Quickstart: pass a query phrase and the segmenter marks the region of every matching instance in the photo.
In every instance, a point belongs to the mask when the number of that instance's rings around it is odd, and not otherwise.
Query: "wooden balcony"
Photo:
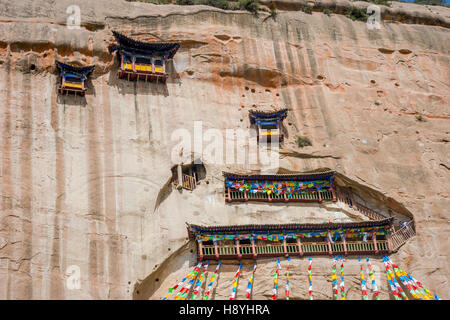
[[[61,85],[60,83],[57,88],[59,94],[64,95],[72,94],[77,95],[84,96],[86,91],[86,89],[85,87],[81,85],[73,86],[69,84],[65,85]]]
[[[182,174],[182,188],[193,191],[196,187],[196,181],[195,177],[184,174]],[[176,186],[178,185],[178,179],[179,178],[175,177],[172,179],[172,183]]]
[[[351,241],[330,243],[328,242],[300,242],[294,243],[276,242],[263,245],[242,244],[236,245],[200,245],[201,253],[198,254],[198,260],[230,260],[253,259],[267,257],[324,255],[332,255],[336,254],[343,255],[371,255],[386,254],[390,252],[389,247],[388,240],[367,240],[366,242],[362,241]]]
[[[287,197],[284,193],[279,195],[275,194],[268,195],[267,193],[252,193],[244,191],[238,191],[227,188],[227,192],[225,194],[225,198],[227,202],[245,202],[249,201],[272,202],[311,202],[334,201],[333,191],[324,191],[312,193],[302,193],[292,194],[291,197]]]
[[[121,79],[126,79],[129,81],[139,80],[143,80],[147,82],[165,83],[167,79],[168,75],[166,72],[147,71],[141,70],[136,70],[125,68],[123,68],[118,71],[118,77]]]

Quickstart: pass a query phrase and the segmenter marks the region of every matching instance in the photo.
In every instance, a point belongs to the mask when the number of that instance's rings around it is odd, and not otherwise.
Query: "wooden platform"
[[[165,83],[167,79],[168,75],[167,73],[144,72],[131,71],[123,70],[119,70],[118,73],[118,77],[121,79],[125,79],[129,81],[139,80],[143,80],[147,82]]]
[[[59,94],[64,95],[72,94],[76,95],[85,96],[86,89],[70,87],[64,87],[60,85],[57,88]]]

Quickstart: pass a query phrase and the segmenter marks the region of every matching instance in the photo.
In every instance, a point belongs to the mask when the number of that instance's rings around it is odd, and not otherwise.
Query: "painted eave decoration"
[[[112,31],[115,38],[118,43],[119,44],[113,45],[109,48],[109,52],[119,51],[123,51],[135,54],[150,56],[159,56],[163,57],[167,59],[172,59],[175,54],[180,47],[180,43],[176,42],[144,42],[132,39],[126,36],[115,31]]]

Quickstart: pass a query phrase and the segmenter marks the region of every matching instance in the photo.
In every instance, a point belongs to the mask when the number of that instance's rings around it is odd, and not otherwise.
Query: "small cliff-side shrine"
[[[173,58],[180,46],[179,42],[144,42],[135,40],[127,37],[117,32],[113,31],[113,35],[118,43],[110,47],[110,52],[117,51],[120,59],[120,69],[118,72],[118,77],[123,79],[132,80],[141,79],[147,81],[166,82],[168,75],[166,71],[166,65],[167,61]]]
[[[57,68],[60,70],[60,82],[57,87],[59,94],[72,94],[84,96],[87,89],[86,86],[86,81],[88,77],[93,70],[95,66],[78,67],[62,63],[63,62],[56,61]]]
[[[244,201],[283,202],[311,202],[336,201],[336,196],[334,184],[334,171],[323,172],[302,174],[286,174],[264,175],[257,174],[253,175],[246,175],[223,172],[225,186],[225,198],[227,202]]]
[[[281,142],[284,136],[281,129],[282,128],[281,123],[286,118],[287,114],[287,109],[283,109],[274,112],[254,111],[252,109],[249,113],[250,123],[256,125],[257,129],[257,137],[258,141],[265,141],[269,142],[273,141],[277,141]]]
[[[208,227],[189,224],[187,226],[189,237],[197,242],[197,255],[198,261],[207,260],[230,260],[253,259],[268,257],[315,255],[331,255],[340,254],[344,255],[379,254],[386,254],[392,252],[389,238],[389,234],[393,218],[382,220],[344,223],[300,224],[254,225],[237,225]]]

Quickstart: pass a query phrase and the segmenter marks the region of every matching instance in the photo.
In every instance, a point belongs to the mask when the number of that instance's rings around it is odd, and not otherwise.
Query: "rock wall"
[[[172,133],[184,128],[194,135],[194,121],[202,121],[203,130],[249,128],[248,111],[253,108],[267,109],[288,108],[288,117],[285,121],[286,140],[281,151],[280,167],[294,171],[330,168],[401,203],[415,216],[417,234],[392,259],[443,298],[449,298],[448,222],[449,192],[449,32],[445,27],[384,21],[381,30],[368,30],[364,22],[355,22],[340,14],[325,15],[316,11],[311,15],[295,10],[279,10],[276,20],[263,13],[256,17],[245,11],[232,12],[204,6],[157,5],[119,1],[77,1],[81,11],[81,29],[68,29],[66,10],[74,1],[8,1],[0,0],[0,147],[0,299],[129,299],[134,297],[143,280],[153,278],[167,258],[183,261],[171,254],[188,246],[185,223],[222,224],[321,221],[325,219],[347,219],[344,214],[328,217],[319,206],[226,205],[224,201],[221,171],[258,170],[258,166],[230,165],[204,160],[208,177],[192,192],[171,190],[169,183],[172,154],[178,142],[171,139]],[[106,49],[113,42],[112,29],[140,39],[181,41],[181,47],[169,67],[171,75],[166,85],[118,80],[116,59]],[[58,96],[55,89],[57,78],[54,62],[56,58],[70,63],[95,64],[96,68],[86,97]],[[80,270],[81,288],[72,290],[67,285],[73,265]],[[296,135],[308,136],[314,142],[311,147],[297,148]],[[159,298],[159,288],[147,289],[147,297]],[[164,292],[176,275],[170,277],[160,289]],[[191,267],[180,263],[179,274]],[[269,293],[259,290],[258,297],[266,298]],[[328,270],[329,260],[323,259],[322,267]],[[442,15],[449,17],[448,8],[442,8]],[[330,296],[323,285],[322,297]]]

